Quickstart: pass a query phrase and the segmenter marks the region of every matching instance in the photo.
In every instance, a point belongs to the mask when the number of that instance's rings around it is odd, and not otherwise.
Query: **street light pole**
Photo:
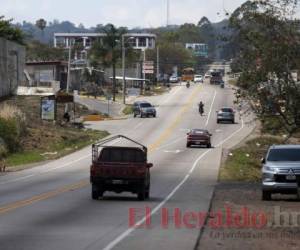
[[[123,75],[123,104],[126,104],[126,84],[125,67],[125,55],[126,57],[125,52],[126,54],[125,47],[125,37],[123,33],[122,38],[122,67],[123,73],[122,71]]]
[[[123,34],[122,37],[122,42],[121,40],[122,46],[122,66],[123,82],[123,104],[126,104],[126,67],[125,63],[126,61],[125,62],[126,53],[125,42],[125,38],[126,34]],[[126,41],[126,42],[134,38],[135,37],[129,37]]]

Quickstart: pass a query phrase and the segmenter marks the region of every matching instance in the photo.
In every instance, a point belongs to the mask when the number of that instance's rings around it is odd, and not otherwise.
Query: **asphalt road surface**
[[[208,211],[214,187],[217,181],[222,149],[234,146],[249,134],[253,128],[253,124],[248,124],[248,116],[242,119],[237,115],[236,124],[217,124],[215,111],[224,106],[233,106],[233,90],[228,87],[222,89],[218,86],[212,86],[207,83],[201,84],[192,84],[189,90],[184,85],[173,88],[171,92],[153,100],[158,108],[158,117],[143,119],[139,118],[126,120],[92,123],[88,126],[98,129],[105,129],[114,134],[124,134],[149,146],[149,161],[155,164],[151,174],[151,198],[147,201],[137,201],[136,196],[128,193],[119,194],[105,193],[105,198],[95,201],[90,198],[89,169],[91,162],[91,148],[89,147],[59,160],[21,172],[0,176],[0,250],[13,249],[44,250],[111,249],[194,249],[202,224],[188,212],[200,213]],[[197,148],[186,148],[186,132],[192,128],[207,128],[212,134],[213,149]],[[198,112],[198,104],[201,99],[205,104],[205,116],[201,117]],[[137,222],[141,227],[130,227],[129,212],[132,211],[131,222]],[[173,217],[176,210],[177,218]]]

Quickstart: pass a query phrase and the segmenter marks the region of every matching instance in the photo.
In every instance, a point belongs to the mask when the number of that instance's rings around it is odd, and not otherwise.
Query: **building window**
[[[144,37],[140,37],[139,40],[138,46],[141,47],[146,47],[146,38]]]

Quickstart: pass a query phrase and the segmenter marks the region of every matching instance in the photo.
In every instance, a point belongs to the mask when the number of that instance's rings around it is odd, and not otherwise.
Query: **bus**
[[[185,68],[184,70],[183,68],[183,72],[182,76],[181,81],[186,82],[190,81],[194,81],[194,77],[195,73],[194,68]]]

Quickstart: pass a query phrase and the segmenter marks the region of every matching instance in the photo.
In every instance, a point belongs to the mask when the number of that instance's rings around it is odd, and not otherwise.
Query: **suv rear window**
[[[113,148],[104,148],[101,153],[99,159],[99,161],[106,162],[125,162],[142,163],[146,162],[146,158],[144,153],[142,150],[136,149]]]
[[[291,148],[287,149],[271,149],[269,153],[267,161],[300,161],[300,148]]]
[[[231,113],[234,111],[230,108],[224,108],[220,111],[227,113]]]
[[[153,106],[149,103],[142,103],[140,104],[141,108],[148,108]]]

